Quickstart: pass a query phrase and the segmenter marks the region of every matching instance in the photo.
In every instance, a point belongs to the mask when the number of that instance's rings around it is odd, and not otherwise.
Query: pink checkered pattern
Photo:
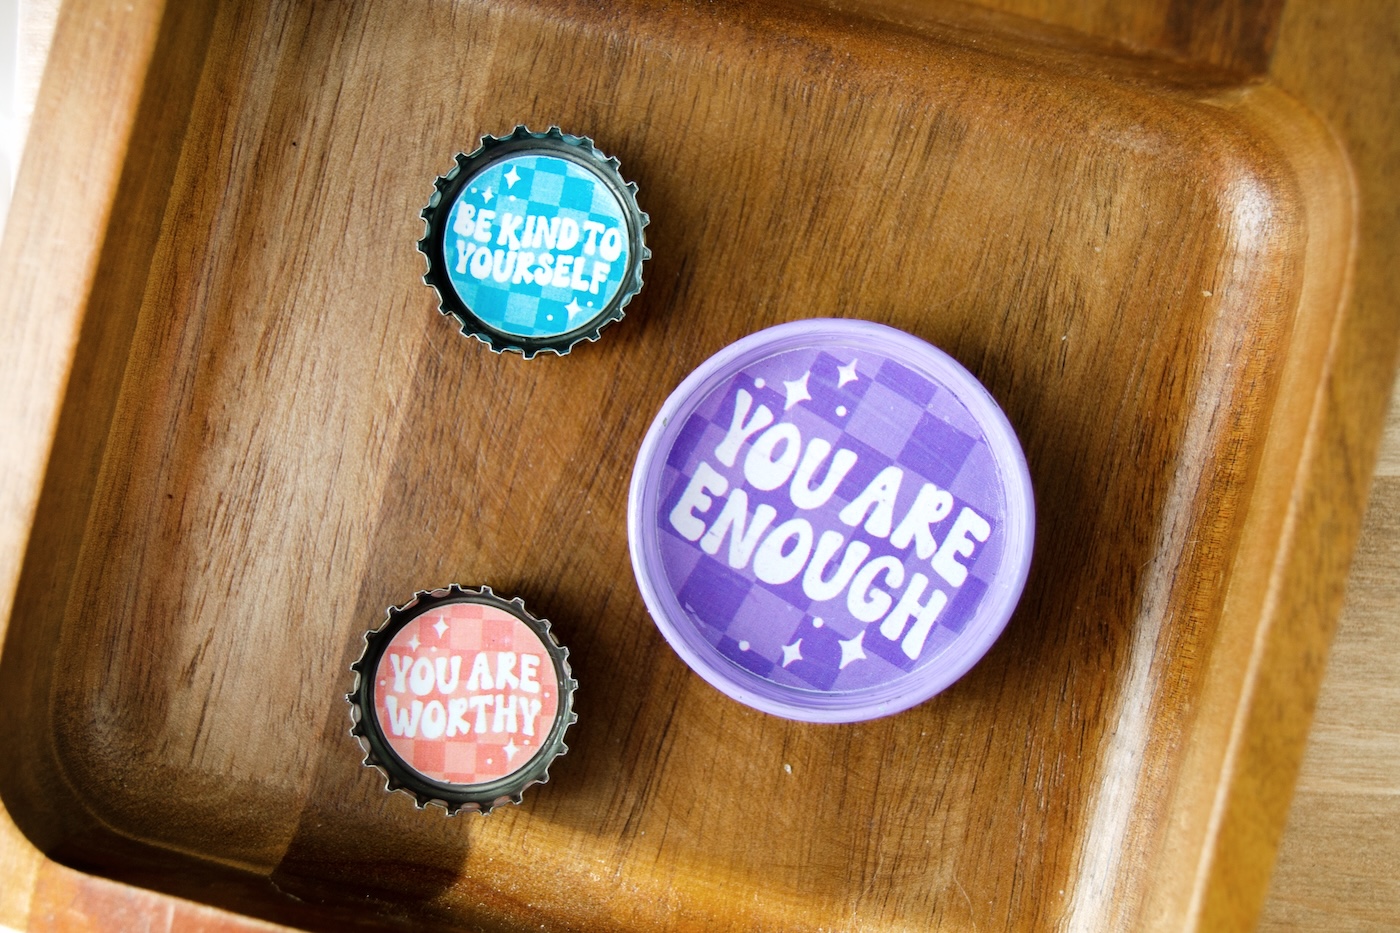
[[[415,770],[432,779],[453,784],[481,784],[507,776],[523,768],[542,747],[558,715],[558,685],[553,664],[539,637],[519,619],[495,607],[469,603],[446,604],[409,622],[392,639],[381,658],[376,673],[375,710],[382,731],[394,752]],[[534,673],[540,689],[533,693],[517,688],[467,690],[467,685],[476,655],[487,651],[492,677],[497,673],[497,653],[508,651],[540,658]],[[393,655],[401,666],[425,658],[435,665],[437,657],[461,656],[460,674],[454,689],[444,695],[435,681],[431,690],[420,697],[410,689],[396,694]],[[478,732],[479,712],[472,708],[464,717],[471,727],[470,732],[428,738],[423,735],[424,724],[431,726],[434,714],[427,707],[436,702],[446,711],[452,698],[471,698],[476,695],[492,698],[485,712],[486,732]],[[514,731],[493,732],[496,696],[515,697],[517,712]],[[423,705],[416,719],[410,717],[410,728],[395,736],[388,703],[390,696],[396,701],[400,725],[415,699]],[[518,710],[522,702],[538,701],[541,707],[533,723],[533,735],[525,734],[526,720]],[[517,660],[513,673],[518,676],[522,667]]]

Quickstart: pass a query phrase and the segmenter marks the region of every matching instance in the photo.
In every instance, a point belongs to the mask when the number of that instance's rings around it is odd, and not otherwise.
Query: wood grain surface
[[[1251,923],[1263,898],[1359,520],[1396,341],[1381,252],[1396,241],[1394,214],[1352,197],[1386,185],[1394,153],[1374,136],[1375,107],[1395,83],[1383,73],[1347,102],[1319,76],[1360,21],[1299,4],[1098,8],[1092,24],[1032,10],[1052,25],[956,6],[769,7],[738,5],[422,4],[404,10],[301,2],[107,6],[70,0],[42,101],[65,129],[38,134],[0,265],[16,314],[5,314],[6,494],[0,553],[14,597],[0,670],[0,698],[15,719],[15,753],[0,762],[0,861],[20,883],[0,898],[0,921],[23,927],[118,890],[86,871],[295,925],[483,929],[794,929],[1234,927]],[[712,351],[766,324],[819,314],[867,317],[904,327],[946,348],[988,383],[1023,436],[1041,504],[1036,562],[1024,604],[992,655],[952,690],[909,714],[852,727],[818,727],[767,718],[718,696],[670,654],[641,609],[625,555],[625,482],[640,435],[671,386]],[[516,592],[556,622],[583,684],[575,749],[519,810],[450,821],[382,793],[347,734],[346,666],[388,603],[451,579]],[[589,131],[640,185],[656,258],[628,318],[564,360],[494,357],[454,333],[419,278],[417,209],[454,152],[519,121]],[[161,895],[142,894],[170,927],[241,922]],[[1285,924],[1320,908],[1276,889],[1265,919]]]
[[[1396,645],[1400,614],[1400,401],[1393,397],[1383,451],[1351,576],[1347,602],[1335,637],[1295,795],[1260,924],[1263,930],[1378,931],[1400,926],[1400,879],[1393,867],[1400,862],[1400,712],[1400,645]]]
[[[1338,629],[1261,925],[1267,930],[1379,930],[1400,927],[1400,830],[1400,643],[1400,391],[1392,398],[1369,508],[1351,576],[1347,604]],[[1329,121],[1348,151],[1359,189],[1357,255],[1351,302],[1387,310],[1365,342],[1384,346],[1399,327],[1396,296],[1400,291],[1400,195],[1400,124],[1394,104],[1400,83],[1400,22],[1387,5],[1290,4],[1284,16],[1273,71],[1280,84]],[[1365,364],[1376,389],[1390,384],[1383,362]]]
[[[1017,14],[1037,21],[1069,27],[1087,34],[1109,38],[1132,48],[1221,66],[1252,75],[1268,72],[1286,4],[1283,0],[1213,0],[1207,3],[1188,0],[1091,0],[1071,4],[1056,0],[978,0],[982,6]]]

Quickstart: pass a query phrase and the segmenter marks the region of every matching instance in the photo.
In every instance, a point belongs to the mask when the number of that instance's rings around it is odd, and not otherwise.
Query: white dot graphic
[[[847,408],[844,406],[839,406],[835,409],[836,415],[844,417],[847,413]]]
[[[821,628],[824,624],[824,620],[819,617],[814,618],[812,623],[814,628]]]
[[[744,651],[748,651],[750,648],[750,643],[745,640],[739,642],[739,646],[740,650]]]
[[[757,378],[754,382],[755,387],[761,389],[765,387],[766,383],[763,378]]]

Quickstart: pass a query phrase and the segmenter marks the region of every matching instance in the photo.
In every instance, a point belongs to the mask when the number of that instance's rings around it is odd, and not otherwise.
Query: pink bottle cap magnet
[[[402,607],[390,608],[381,627],[366,634],[364,654],[352,667],[356,677],[350,700],[354,733],[367,754],[364,764],[379,768],[387,778],[386,789],[409,792],[421,807],[434,802],[452,814],[463,808],[487,812],[502,803],[519,803],[525,787],[547,781],[551,761],[567,751],[563,734],[577,718],[572,707],[576,685],[567,660],[568,652],[554,638],[549,623],[530,614],[519,599],[503,600],[486,587],[476,590],[453,586],[419,594]]]
[[[645,603],[669,644],[697,673],[732,698],[769,713],[811,722],[851,722],[876,718],[913,707],[952,684],[983,656],[1004,628],[1023,590],[1033,549],[1034,509],[1029,473],[1013,428],[985,388],[953,358],[912,335],[871,322],[821,319],[779,325],[744,338],[704,362],[666,401],[642,444],[630,487],[629,534],[633,566]]]

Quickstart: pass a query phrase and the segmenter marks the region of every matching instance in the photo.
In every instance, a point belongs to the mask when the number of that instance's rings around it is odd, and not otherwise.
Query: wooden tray
[[[36,139],[0,266],[15,312],[6,314],[4,579],[15,588],[0,673],[13,744],[0,764],[7,852],[29,871],[51,862],[278,922],[317,928],[570,929],[1095,929],[1249,918],[1262,896],[1316,677],[1351,539],[1335,554],[1321,526],[1360,507],[1355,489],[1316,480],[1331,466],[1324,378],[1337,342],[1353,222],[1347,162],[1319,122],[1269,83],[1147,56],[1025,21],[951,8],[566,3],[135,3],[119,9],[73,0],[65,9]],[[859,726],[823,727],[776,720],[727,700],[683,667],[648,620],[630,573],[625,536],[626,483],[641,435],[670,388],[714,350],[769,323],[829,314],[888,322],[943,346],[986,382],[1022,435],[1039,501],[1037,556],[1021,608],[992,654],[951,690],[909,713]],[[554,619],[582,685],[571,752],[519,809],[450,820],[384,792],[347,732],[348,665],[388,604],[447,581],[493,584]],[[498,357],[457,335],[420,279],[418,210],[457,151],[520,122],[590,134],[639,184],[655,257],[626,319],[565,359]]]

